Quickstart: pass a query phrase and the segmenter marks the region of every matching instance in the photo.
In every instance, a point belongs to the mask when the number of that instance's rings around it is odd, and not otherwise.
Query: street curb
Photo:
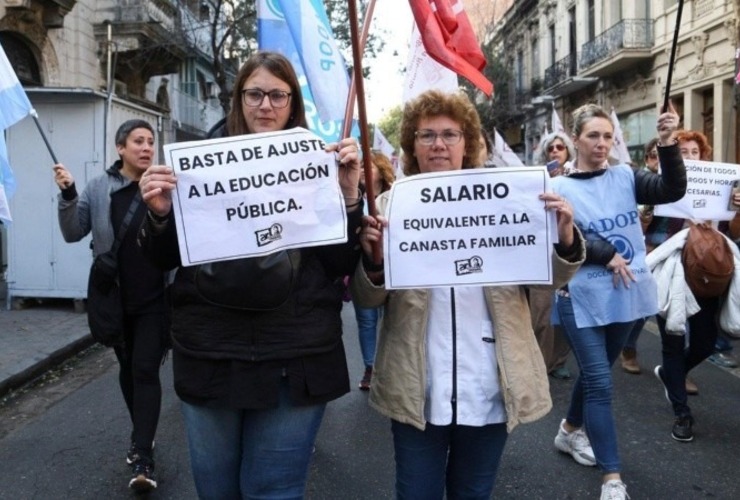
[[[57,365],[95,344],[95,340],[88,334],[64,346],[20,372],[4,380],[0,380],[0,399],[12,391],[19,388],[33,380]]]

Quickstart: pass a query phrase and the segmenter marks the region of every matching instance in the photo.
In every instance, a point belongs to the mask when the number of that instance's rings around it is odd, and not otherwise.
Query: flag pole
[[[669,62],[663,106],[661,112],[665,112],[669,109],[670,91],[671,83],[676,53],[681,20],[684,1],[682,0],[678,0],[678,4],[676,21],[676,25],[673,37]]]
[[[356,5],[356,0],[349,0],[348,5],[353,61],[354,80],[356,85],[356,92],[359,120],[361,145],[363,154],[363,164],[366,192],[366,197],[368,204],[368,213],[375,218],[377,214],[372,178],[372,168],[366,111],[364,92],[364,84],[362,72],[362,55],[357,27],[358,21]],[[382,263],[382,256],[379,242],[373,246],[373,261],[377,264]],[[369,21],[370,16],[366,16],[366,21]]]
[[[341,137],[345,138],[349,136],[351,129],[352,119],[354,112],[354,106],[356,94],[355,72],[353,70],[353,74],[351,78],[342,130]],[[365,15],[363,22],[363,28],[360,40],[360,53],[363,54],[368,39],[369,29],[373,13],[376,0],[370,0]]]
[[[43,130],[39,121],[38,114],[35,109],[31,108],[30,113],[32,117],[51,156],[54,162],[54,164],[58,164],[59,162]]]

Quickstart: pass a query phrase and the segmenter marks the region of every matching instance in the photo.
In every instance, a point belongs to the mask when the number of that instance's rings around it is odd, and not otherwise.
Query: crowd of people
[[[570,402],[554,437],[554,447],[584,466],[597,466],[602,476],[601,499],[626,499],[613,410],[612,366],[618,358],[625,372],[640,374],[637,341],[645,323],[655,317],[662,338],[662,364],[653,369],[675,414],[671,435],[676,441],[692,441],[694,422],[686,395],[699,391],[686,375],[705,358],[730,367],[729,343],[716,322],[726,297],[697,298],[698,312],[689,317],[682,333],[667,329],[650,260],[692,224],[710,224],[736,242],[740,239],[740,215],[728,222],[694,221],[654,216],[654,206],[679,201],[687,190],[685,159],[711,159],[711,149],[701,132],[679,130],[679,117],[672,106],[658,114],[655,139],[645,147],[645,169],[609,162],[615,127],[608,112],[590,103],[572,113],[573,132],[543,136],[535,163],[547,166],[552,192],[532,193],[556,221],[557,242],[551,249],[552,285],[461,286],[392,290],[386,287],[385,266],[376,259],[387,233],[393,166],[384,154],[372,152],[370,176],[378,214],[368,214],[358,141],[350,137],[324,147],[336,157],[338,189],[344,199],[345,243],[282,250],[267,256],[183,266],[172,199],[178,180],[171,166],[155,165],[154,130],[146,121],[130,120],[121,125],[115,138],[120,159],[79,193],[65,165],[55,165],[60,225],[65,241],[78,241],[92,231],[94,254],[116,251],[124,314],[125,340],[114,348],[120,367],[120,385],[132,422],[131,445],[125,457],[133,469],[128,485],[138,492],[156,489],[154,447],[161,395],[158,369],[171,346],[175,390],[181,401],[194,480],[199,498],[303,498],[310,458],[327,403],[351,391],[340,318],[343,296],[349,290],[355,311],[364,368],[358,388],[369,392],[369,405],[391,420],[398,499],[490,498],[508,435],[519,425],[541,419],[552,407],[548,378],[573,381]],[[400,129],[401,160],[405,177],[493,166],[491,137],[483,130],[475,107],[464,94],[430,90],[404,104]],[[307,128],[301,88],[290,61],[276,52],[255,52],[237,73],[229,114],[209,132],[209,139]],[[567,364],[571,352],[578,370],[572,374]],[[600,224],[618,218],[631,224]],[[730,201],[740,209],[740,193]],[[257,291],[253,283],[271,283]]]

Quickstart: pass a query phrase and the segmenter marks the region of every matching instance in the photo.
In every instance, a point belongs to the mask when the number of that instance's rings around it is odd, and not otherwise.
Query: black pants
[[[697,297],[697,301],[702,310],[688,319],[688,347],[685,346],[685,336],[668,334],[665,329],[666,321],[658,315],[656,319],[661,336],[662,346],[663,376],[673,408],[674,414],[678,417],[691,415],[691,411],[687,403],[687,396],[685,388],[685,379],[688,373],[714,352],[714,347],[718,334],[717,318],[720,302],[719,298],[702,299]]]
[[[119,383],[133,426],[132,441],[136,443],[140,456],[151,458],[151,446],[156,432],[161,406],[161,387],[159,370],[167,348],[168,325],[164,314],[155,314],[127,315],[124,320],[125,336],[124,346],[114,348],[120,366]]]

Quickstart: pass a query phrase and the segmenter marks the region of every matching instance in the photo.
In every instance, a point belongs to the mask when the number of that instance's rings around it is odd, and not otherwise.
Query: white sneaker
[[[626,491],[626,485],[620,480],[613,479],[608,481],[602,485],[600,500],[625,500],[630,498]]]
[[[572,432],[568,433],[564,428],[565,419],[563,419],[559,427],[559,431],[555,438],[554,443],[555,447],[561,452],[570,454],[578,463],[587,466],[596,466],[596,461],[588,438],[582,427]]]

